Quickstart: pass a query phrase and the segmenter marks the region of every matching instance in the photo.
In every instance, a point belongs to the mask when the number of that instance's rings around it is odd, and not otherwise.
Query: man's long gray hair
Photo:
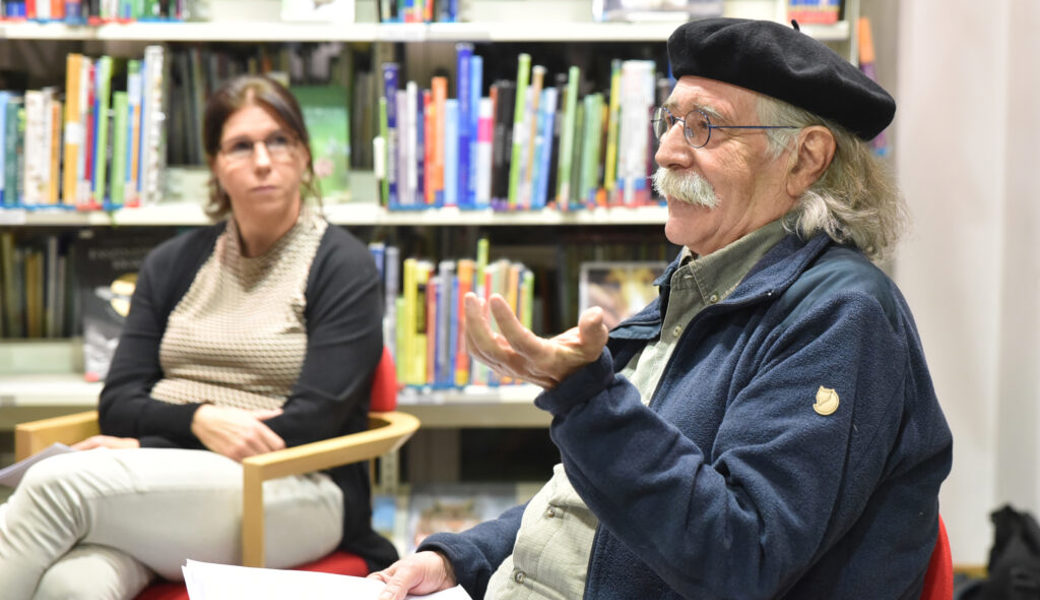
[[[803,195],[785,219],[786,228],[806,238],[823,231],[836,242],[856,246],[875,262],[881,262],[909,225],[909,215],[903,198],[889,169],[873,152],[868,144],[838,125],[787,103],[760,95],[757,109],[761,123],[793,125],[799,127],[822,124],[834,134],[836,149],[832,162],[821,177]],[[769,129],[770,151],[778,157],[797,139],[798,129]]]

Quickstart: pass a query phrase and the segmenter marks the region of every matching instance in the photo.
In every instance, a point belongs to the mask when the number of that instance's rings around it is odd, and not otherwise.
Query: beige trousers
[[[185,559],[236,564],[241,560],[241,464],[210,451],[167,449],[97,450],[56,455],[32,466],[0,511],[0,594],[6,599],[131,599],[157,574],[169,580],[181,580]],[[289,477],[264,483],[266,565],[282,569],[322,557],[336,547],[341,539],[343,516],[342,492],[326,474]]]

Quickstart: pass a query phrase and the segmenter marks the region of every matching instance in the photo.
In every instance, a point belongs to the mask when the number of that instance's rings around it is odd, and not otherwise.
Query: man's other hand
[[[387,583],[385,588],[380,594],[377,600],[403,600],[408,594],[423,595],[451,588],[456,585],[454,573],[450,563],[444,555],[431,551],[422,551],[397,561],[384,570],[373,573],[367,577]]]

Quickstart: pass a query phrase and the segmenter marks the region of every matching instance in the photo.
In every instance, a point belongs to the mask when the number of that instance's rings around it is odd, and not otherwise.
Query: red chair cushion
[[[294,568],[293,570],[299,570],[357,576],[365,576],[369,572],[366,564],[362,558],[356,555],[341,551],[337,551],[317,560]],[[190,600],[184,584],[162,581],[151,584],[137,596],[135,600]]]
[[[942,518],[940,516],[937,540],[928,566],[922,591],[921,600],[950,600],[953,596],[954,587],[953,582],[954,578],[950,546],[947,534]]]
[[[380,361],[376,368],[371,390],[370,405],[370,411],[377,412],[395,411],[398,386],[394,361],[388,349],[384,347]]]

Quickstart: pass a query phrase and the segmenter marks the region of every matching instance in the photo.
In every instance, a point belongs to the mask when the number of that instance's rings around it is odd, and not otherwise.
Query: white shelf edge
[[[555,22],[547,21],[408,24],[348,23],[333,24],[269,21],[214,21],[210,22],[149,22],[119,23],[93,26],[27,22],[0,24],[0,39],[41,40],[89,40],[165,42],[196,41],[224,42],[357,41],[364,42],[379,41],[402,42],[446,41],[617,42],[634,41],[663,42],[681,22],[675,21],[635,23],[617,22]],[[802,30],[820,41],[844,41],[850,38],[850,25],[846,20],[832,25],[803,25]]]
[[[451,208],[393,211],[387,210],[375,203],[360,203],[325,204],[324,211],[331,224],[369,226],[461,226],[474,225],[497,226],[541,226],[574,225],[609,226],[622,225],[663,225],[667,218],[667,208],[663,206],[625,207],[602,207],[565,212],[552,209],[509,212],[496,212],[489,209],[468,211]],[[170,202],[135,208],[125,208],[109,212],[101,211],[80,212],[61,209],[8,209],[0,210],[0,226],[202,226],[211,222],[198,203]]]

